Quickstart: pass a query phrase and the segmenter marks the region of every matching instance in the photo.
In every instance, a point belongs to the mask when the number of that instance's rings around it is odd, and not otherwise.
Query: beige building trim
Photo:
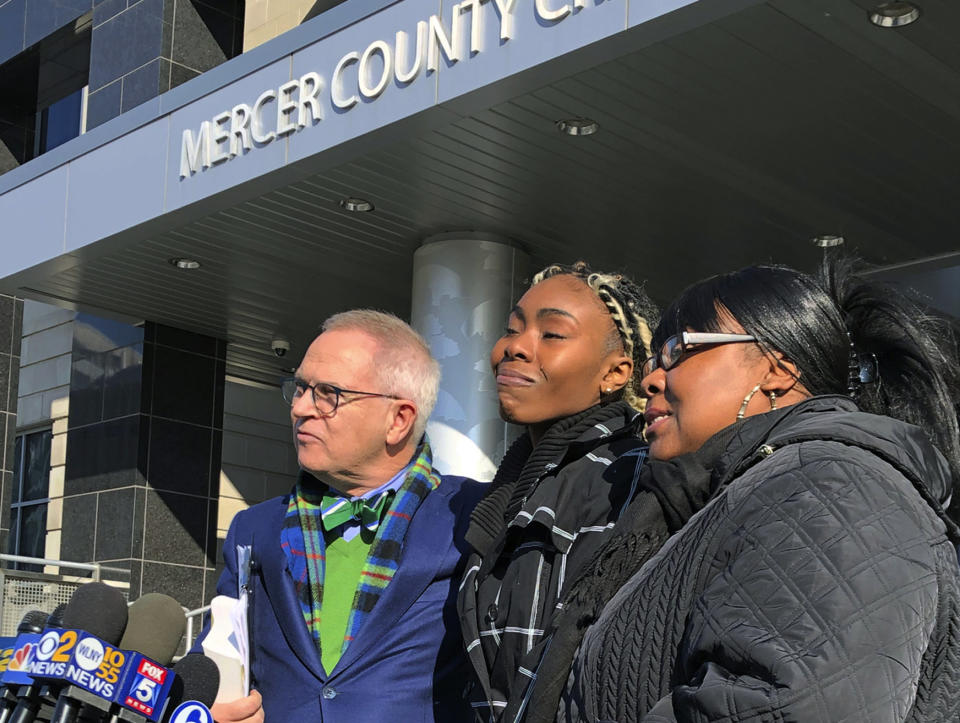
[[[245,8],[243,53],[299,25],[316,3],[316,0],[246,0]]]

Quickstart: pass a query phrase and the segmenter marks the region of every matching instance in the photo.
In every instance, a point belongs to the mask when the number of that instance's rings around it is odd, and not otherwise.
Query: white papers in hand
[[[246,598],[238,599],[220,595],[211,600],[211,622],[208,634],[202,644],[204,654],[215,662],[220,672],[220,684],[215,703],[229,702],[249,695],[248,650],[246,619]]]

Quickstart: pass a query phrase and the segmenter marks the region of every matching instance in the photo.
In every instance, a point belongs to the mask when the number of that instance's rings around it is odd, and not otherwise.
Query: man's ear
[[[632,375],[634,367],[633,362],[630,358],[621,353],[607,359],[607,370],[601,379],[602,388],[600,392],[605,392],[608,388],[612,391],[616,391],[627,385]]]
[[[391,406],[391,411],[387,421],[387,427],[385,440],[388,445],[404,444],[411,433],[418,417],[418,411],[416,406],[412,401],[401,399],[393,402]]]

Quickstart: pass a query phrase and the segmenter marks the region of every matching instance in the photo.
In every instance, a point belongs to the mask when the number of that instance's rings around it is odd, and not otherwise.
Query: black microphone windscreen
[[[67,605],[66,603],[61,603],[55,607],[46,620],[46,628],[61,628],[63,625],[63,615]]]
[[[45,626],[47,615],[44,611],[32,610],[25,614],[17,629],[17,634],[32,633],[41,633]]]
[[[91,582],[80,586],[74,592],[63,614],[63,627],[83,630],[114,646],[118,645],[126,626],[128,614],[126,601],[118,589],[99,582]]]
[[[128,620],[126,630],[118,646],[124,650],[132,650],[147,656],[163,666],[169,665],[179,646],[186,629],[186,619],[184,611],[177,601],[168,595],[157,593],[149,593],[136,600],[128,609]]]
[[[190,700],[201,702],[209,708],[213,705],[219,689],[220,679],[219,669],[213,660],[199,653],[190,653],[178,661],[173,667],[173,671],[177,673],[177,677],[171,690],[171,700],[178,703]]]

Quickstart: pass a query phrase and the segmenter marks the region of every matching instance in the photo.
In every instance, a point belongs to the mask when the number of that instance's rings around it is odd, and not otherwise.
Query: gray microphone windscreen
[[[114,646],[118,645],[125,629],[128,615],[126,601],[118,589],[99,582],[91,582],[80,586],[73,594],[63,614],[63,627],[83,630]]]
[[[200,653],[192,653],[185,656],[172,667],[177,674],[171,694],[174,701],[181,702],[192,700],[200,702],[209,708],[215,701],[219,687],[220,680],[219,669],[214,661]]]
[[[44,629],[47,617],[47,613],[37,610],[31,610],[25,614],[17,628],[17,634],[32,633],[41,633]]]
[[[168,595],[157,593],[148,593],[136,600],[128,609],[129,616],[126,629],[119,646],[122,650],[132,650],[147,656],[164,667],[169,665],[179,646],[186,629],[186,619],[184,611],[177,601]]]

